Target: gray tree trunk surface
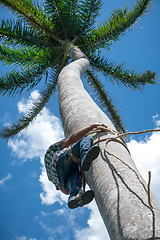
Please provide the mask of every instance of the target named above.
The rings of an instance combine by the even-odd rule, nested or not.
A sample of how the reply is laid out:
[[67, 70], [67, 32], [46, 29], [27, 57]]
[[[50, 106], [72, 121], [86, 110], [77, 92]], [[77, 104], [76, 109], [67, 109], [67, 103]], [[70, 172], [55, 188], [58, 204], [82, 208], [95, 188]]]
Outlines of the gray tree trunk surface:
[[[151, 196], [154, 207], [152, 210], [149, 206], [147, 194], [134, 172], [118, 159], [104, 152], [104, 142], [97, 143], [101, 148], [101, 153], [97, 159], [93, 163], [89, 171], [85, 173], [85, 177], [88, 184], [95, 194], [95, 199], [101, 215], [106, 226], [110, 237], [113, 240], [131, 239], [135, 240], [160, 239], [160, 206], [152, 193]], [[95, 103], [86, 91], [83, 86], [81, 79], [82, 74], [89, 68], [89, 61], [81, 51], [76, 47], [71, 49], [70, 54], [74, 61], [64, 68], [60, 73], [58, 81], [60, 113], [66, 137], [75, 132], [94, 123], [104, 123], [111, 129], [115, 130], [113, 125], [106, 115]], [[137, 171], [142, 181], [146, 184], [135, 165], [128, 151], [120, 142], [110, 141], [107, 145], [107, 150], [119, 157], [134, 169]], [[114, 136], [110, 132], [98, 133], [93, 134], [94, 139], [97, 140], [104, 138], [109, 138]]]

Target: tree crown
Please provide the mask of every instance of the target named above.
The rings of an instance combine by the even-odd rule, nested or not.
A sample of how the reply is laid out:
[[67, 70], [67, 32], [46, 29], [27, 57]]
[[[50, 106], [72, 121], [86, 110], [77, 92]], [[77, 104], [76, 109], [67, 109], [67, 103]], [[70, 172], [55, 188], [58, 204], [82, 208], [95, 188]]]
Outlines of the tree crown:
[[94, 89], [95, 95], [98, 96], [99, 103], [108, 114], [115, 124], [118, 130], [124, 131], [123, 123], [117, 110], [103, 83], [97, 78], [97, 73], [101, 72], [107, 81], [118, 82], [123, 84], [128, 88], [137, 90], [146, 84], [155, 84], [157, 79], [155, 72], [147, 71], [143, 73], [137, 73], [124, 67], [124, 64], [116, 64], [108, 59], [101, 53], [103, 49], [109, 50], [114, 41], [117, 41], [120, 35], [130, 28], [137, 20], [141, 16], [148, 11], [152, 0], [140, 0], [129, 10], [126, 6], [122, 9], [114, 9], [109, 18], [96, 26], [96, 19], [99, 15], [102, 7], [102, 0], [46, 0], [42, 7], [38, 2], [30, 0], [0, 0], [1, 5], [10, 9], [16, 17], [12, 19], [5, 20], [1, 20], [0, 29], [1, 44], [0, 45], [0, 61], [7, 65], [14, 65], [18, 68], [11, 71], [0, 78], [0, 91], [1, 95], [13, 96], [20, 93], [25, 89], [29, 90], [36, 86], [41, 80], [45, 78], [45, 84], [39, 99], [34, 102], [31, 109], [20, 119], [16, 123], [4, 128], [0, 133], [1, 137], [7, 138], [16, 134], [29, 125], [29, 124], [43, 108], [56, 90], [58, 76], [63, 67], [70, 62], [69, 50], [71, 44], [79, 47], [86, 55], [90, 61], [90, 69], [84, 74], [90, 87]]

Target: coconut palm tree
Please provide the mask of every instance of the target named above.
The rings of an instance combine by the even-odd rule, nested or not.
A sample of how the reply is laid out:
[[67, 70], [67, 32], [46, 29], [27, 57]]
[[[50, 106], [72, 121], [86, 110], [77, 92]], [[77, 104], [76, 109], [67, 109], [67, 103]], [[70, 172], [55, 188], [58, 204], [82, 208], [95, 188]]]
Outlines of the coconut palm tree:
[[[14, 124], [1, 130], [1, 136], [7, 138], [16, 134], [27, 126], [37, 115], [41, 111], [55, 91], [58, 82], [60, 112], [66, 137], [71, 133], [93, 123], [105, 123], [112, 130], [117, 131], [106, 115], [94, 102], [85, 90], [81, 81], [81, 77], [83, 73], [89, 84], [95, 90], [104, 111], [107, 111], [110, 117], [119, 131], [125, 131], [120, 117], [102, 83], [97, 77], [95, 72], [101, 72], [107, 80], [120, 82], [129, 88], [138, 89], [147, 83], [152, 84], [156, 84], [156, 79], [155, 72], [147, 71], [144, 73], [138, 73], [124, 68], [123, 64], [115, 64], [101, 55], [102, 48], [109, 50], [112, 43], [117, 40], [121, 34], [131, 27], [138, 18], [148, 10], [151, 0], [140, 0], [129, 12], [127, 8], [114, 10], [109, 19], [96, 26], [95, 21], [102, 6], [102, 1], [98, 0], [88, 0], [84, 1], [72, 0], [46, 0], [43, 9], [38, 3], [34, 3], [30, 0], [0, 0], [2, 4], [10, 9], [19, 17], [14, 20], [3, 20], [0, 29], [1, 38], [0, 53], [1, 51], [0, 59], [7, 64], [15, 64], [18, 68], [2, 77], [0, 81], [0, 90], [2, 95], [7, 94], [13, 96], [20, 93], [25, 89], [29, 90], [36, 86], [42, 79], [45, 83], [39, 99], [34, 102], [32, 108], [20, 119]], [[101, 154], [92, 167], [85, 175], [86, 180], [90, 187], [95, 193], [95, 198], [102, 217], [107, 228], [111, 239], [160, 239], [160, 209], [156, 200], [152, 197], [154, 208], [148, 205], [148, 200], [146, 192], [143, 186], [145, 184], [129, 154], [127, 149], [121, 140], [112, 142], [113, 132], [108, 132], [107, 137], [110, 141], [107, 145], [107, 152], [103, 150], [104, 148], [102, 141], [98, 143], [102, 150]], [[93, 138], [100, 140], [104, 137], [104, 133], [94, 133]], [[122, 159], [126, 164], [117, 160]], [[138, 173], [139, 179], [137, 177], [135, 173]]]

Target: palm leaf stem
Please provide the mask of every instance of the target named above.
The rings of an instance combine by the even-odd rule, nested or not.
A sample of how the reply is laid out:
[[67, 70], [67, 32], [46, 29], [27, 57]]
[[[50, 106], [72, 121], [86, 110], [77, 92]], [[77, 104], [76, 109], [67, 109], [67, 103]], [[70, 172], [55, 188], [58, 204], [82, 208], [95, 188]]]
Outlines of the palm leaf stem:
[[32, 41], [38, 43], [36, 42], [42, 43], [46, 45], [50, 42], [47, 42], [43, 40], [31, 38], [24, 37], [17, 34], [7, 32], [3, 31], [0, 31], [0, 34], [5, 36], [9, 36], [22, 40], [28, 41]]
[[87, 17], [78, 35], [74, 38], [73, 42], [75, 42], [85, 29], [86, 29], [87, 25], [89, 25], [91, 18], [93, 14], [94, 4], [95, 2], [96, 4], [97, 0], [92, 0], [90, 4], [90, 8], [89, 8], [87, 13]]
[[65, 40], [67, 38], [67, 34], [65, 28], [62, 17], [61, 18], [61, 13], [58, 2], [57, 0], [54, 0], [58, 14], [61, 25], [63, 30]]

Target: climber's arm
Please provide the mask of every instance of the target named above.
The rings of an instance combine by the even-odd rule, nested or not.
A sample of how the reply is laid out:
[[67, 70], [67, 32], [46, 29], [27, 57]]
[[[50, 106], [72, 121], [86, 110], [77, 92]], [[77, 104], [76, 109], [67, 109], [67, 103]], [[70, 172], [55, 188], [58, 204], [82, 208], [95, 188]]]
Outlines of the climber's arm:
[[99, 127], [100, 129], [100, 127], [104, 128], [108, 127], [104, 124], [94, 124], [90, 125], [90, 126], [83, 129], [75, 133], [74, 133], [71, 135], [66, 139], [62, 140], [60, 144], [62, 148], [68, 147], [69, 146], [75, 143], [81, 139], [83, 137], [93, 130]]

